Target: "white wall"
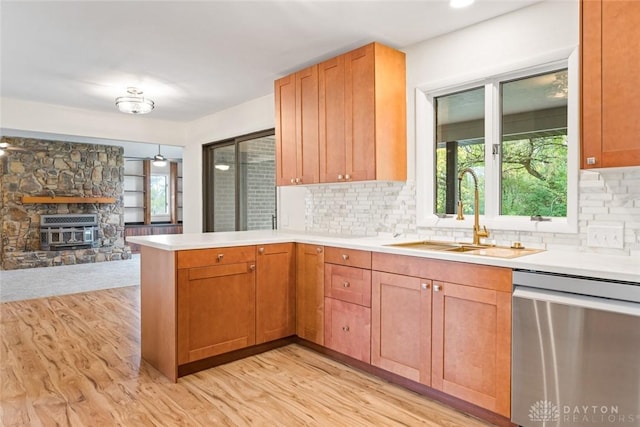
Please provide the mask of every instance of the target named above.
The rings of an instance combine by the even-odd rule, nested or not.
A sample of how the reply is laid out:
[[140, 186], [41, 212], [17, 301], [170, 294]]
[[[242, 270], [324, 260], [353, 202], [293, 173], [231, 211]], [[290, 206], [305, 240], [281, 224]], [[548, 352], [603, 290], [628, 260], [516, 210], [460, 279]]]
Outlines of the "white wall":
[[80, 109], [8, 98], [0, 98], [0, 128], [51, 134], [79, 136], [83, 137], [142, 142], [167, 145], [183, 145], [185, 141], [187, 123], [158, 120], [148, 117], [126, 115], [118, 112], [108, 113]]
[[410, 46], [405, 49], [407, 65], [407, 100], [408, 176], [409, 180], [415, 179], [415, 132], [416, 128], [415, 103], [415, 89], [427, 85], [431, 87], [444, 87], [457, 83], [473, 81], [495, 75], [497, 70], [520, 68], [536, 65], [546, 57], [551, 58], [558, 55], [554, 52], [564, 52], [579, 46], [579, 0], [569, 1], [546, 1], [472, 26], [462, 30], [451, 33]]

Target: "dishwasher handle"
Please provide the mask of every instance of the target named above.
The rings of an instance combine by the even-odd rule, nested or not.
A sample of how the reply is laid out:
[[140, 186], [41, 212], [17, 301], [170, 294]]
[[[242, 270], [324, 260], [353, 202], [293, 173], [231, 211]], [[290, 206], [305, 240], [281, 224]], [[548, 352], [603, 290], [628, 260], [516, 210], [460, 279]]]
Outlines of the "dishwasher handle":
[[517, 298], [541, 301], [558, 304], [581, 307], [587, 309], [599, 310], [630, 315], [640, 317], [640, 305], [639, 303], [575, 294], [520, 286], [515, 286], [513, 294], [513, 299]]

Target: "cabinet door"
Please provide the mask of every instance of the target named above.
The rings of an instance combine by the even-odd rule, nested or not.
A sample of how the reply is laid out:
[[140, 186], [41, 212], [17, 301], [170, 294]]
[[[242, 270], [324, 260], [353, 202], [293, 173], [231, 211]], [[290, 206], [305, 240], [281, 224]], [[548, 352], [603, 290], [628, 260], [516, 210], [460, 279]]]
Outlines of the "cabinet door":
[[510, 414], [511, 316], [511, 293], [433, 281], [432, 387], [502, 415], [508, 418]]
[[326, 347], [367, 363], [371, 362], [371, 309], [355, 304], [349, 303], [331, 298], [325, 298], [325, 343]]
[[201, 267], [178, 269], [177, 306], [178, 320], [178, 364], [184, 364], [249, 346], [255, 345], [255, 264], [251, 262], [243, 262]]
[[345, 131], [345, 54], [321, 63], [318, 67], [320, 115], [319, 126], [320, 154], [320, 182], [333, 182], [344, 181], [344, 176], [346, 172]]
[[[375, 102], [374, 45], [370, 44], [345, 54], [345, 168], [345, 173], [349, 176], [348, 180], [376, 180], [376, 162], [375, 156], [376, 138], [375, 127], [376, 123]], [[384, 162], [388, 159], [379, 159]]]
[[296, 124], [297, 128], [296, 135], [297, 170], [298, 184], [310, 184], [319, 182], [319, 100], [318, 77], [318, 66], [316, 65], [295, 73], [296, 83]]
[[296, 86], [295, 75], [292, 74], [275, 81], [274, 87], [275, 105], [275, 125], [276, 147], [276, 183], [278, 186], [295, 184], [297, 173], [296, 108]]
[[[640, 51], [637, 47], [640, 43], [640, 1], [582, 0], [582, 11], [582, 162], [583, 167], [611, 167], [640, 165], [640, 141], [637, 137], [640, 132], [640, 123], [637, 119], [637, 114], [640, 110], [640, 79], [638, 75], [638, 65], [640, 61]], [[593, 164], [587, 162], [588, 157], [594, 159]]]
[[374, 271], [372, 277], [372, 306], [371, 361], [373, 365], [426, 385], [431, 385], [431, 281], [423, 279]]
[[303, 244], [296, 244], [296, 332], [299, 337], [320, 345], [324, 345], [324, 250], [322, 246]]
[[295, 316], [295, 260], [294, 243], [257, 246], [256, 262], [256, 344], [262, 343], [293, 335], [296, 331]]

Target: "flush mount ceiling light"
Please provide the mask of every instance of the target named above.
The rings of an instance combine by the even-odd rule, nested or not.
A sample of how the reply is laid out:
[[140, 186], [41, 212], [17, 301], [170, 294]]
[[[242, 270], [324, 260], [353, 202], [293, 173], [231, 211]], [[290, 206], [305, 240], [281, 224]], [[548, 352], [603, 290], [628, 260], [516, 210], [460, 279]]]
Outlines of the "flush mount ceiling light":
[[450, 7], [455, 8], [463, 8], [469, 6], [474, 3], [474, 0], [450, 0]]
[[158, 145], [158, 149], [159, 153], [155, 155], [152, 162], [154, 166], [161, 167], [163, 167], [167, 165], [167, 159], [161, 154], [160, 145]]
[[150, 112], [154, 109], [154, 102], [151, 100], [142, 96], [144, 92], [134, 87], [128, 87], [127, 90], [128, 95], [116, 98], [115, 102], [119, 110], [124, 113], [131, 114], [146, 114]]

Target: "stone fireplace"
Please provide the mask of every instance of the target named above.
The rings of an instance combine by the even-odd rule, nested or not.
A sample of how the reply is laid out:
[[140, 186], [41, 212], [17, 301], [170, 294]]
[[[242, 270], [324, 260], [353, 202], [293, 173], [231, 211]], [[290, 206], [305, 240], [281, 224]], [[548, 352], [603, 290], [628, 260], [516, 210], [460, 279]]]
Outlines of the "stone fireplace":
[[[2, 270], [118, 260], [130, 258], [130, 251], [124, 241], [124, 215], [123, 200], [124, 160], [122, 147], [14, 137], [3, 137], [2, 141], [27, 151], [11, 151], [0, 158], [0, 223], [2, 235], [0, 246]], [[85, 233], [86, 224], [81, 223], [92, 218], [91, 244], [72, 244], [82, 236], [75, 233], [67, 245], [57, 240], [71, 235], [58, 235], [54, 227], [65, 228], [64, 224], [50, 223], [48, 227], [46, 223], [60, 217], [62, 222], [75, 218], [81, 218], [80, 224], [68, 225]], [[43, 243], [43, 228], [49, 232], [54, 244]]]

